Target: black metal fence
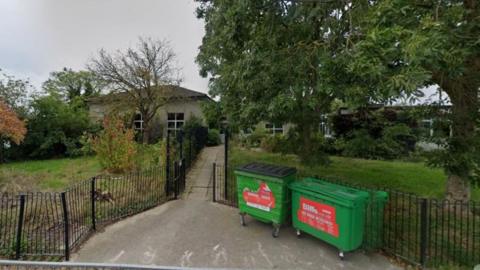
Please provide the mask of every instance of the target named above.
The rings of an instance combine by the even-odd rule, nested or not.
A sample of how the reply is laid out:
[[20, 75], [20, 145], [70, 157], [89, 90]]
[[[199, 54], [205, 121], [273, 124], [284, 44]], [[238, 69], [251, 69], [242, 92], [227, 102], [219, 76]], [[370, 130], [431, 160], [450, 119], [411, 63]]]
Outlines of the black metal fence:
[[60, 193], [48, 192], [13, 194], [0, 193], [0, 256], [18, 259], [26, 258], [40, 260], [52, 260], [69, 259], [70, 252], [79, 246], [98, 227], [141, 212], [177, 197], [185, 189], [186, 173], [205, 144], [203, 137], [204, 130], [198, 129], [190, 133], [187, 142], [187, 147], [183, 146], [183, 136], [179, 136], [174, 140], [168, 136], [166, 165], [138, 172], [121, 175], [100, 175], [84, 181], [76, 183]]
[[[416, 195], [389, 189], [382, 189], [389, 194], [388, 202], [383, 206], [372, 202], [367, 205], [363, 248], [368, 250], [381, 249], [390, 254], [416, 265], [429, 266], [450, 265], [473, 266], [480, 263], [480, 202], [468, 202], [441, 200], [423, 198]], [[226, 179], [224, 164], [213, 164], [213, 201], [231, 206], [238, 207], [238, 201], [235, 178], [229, 167], [228, 171]], [[368, 191], [373, 195], [376, 190], [337, 181], [332, 182]]]
[[[238, 193], [236, 189], [236, 179], [233, 174], [233, 171], [230, 170], [226, 171], [224, 164], [213, 163], [212, 183], [213, 191], [212, 193], [214, 202], [218, 202], [229, 206], [238, 207]], [[224, 176], [227, 175], [227, 178]]]

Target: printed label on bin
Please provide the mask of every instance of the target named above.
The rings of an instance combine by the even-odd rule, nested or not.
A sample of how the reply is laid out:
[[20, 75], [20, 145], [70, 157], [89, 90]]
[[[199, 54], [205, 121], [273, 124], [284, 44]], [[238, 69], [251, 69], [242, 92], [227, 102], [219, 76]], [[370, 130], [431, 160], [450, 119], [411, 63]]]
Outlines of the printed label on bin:
[[250, 191], [247, 187], [243, 191], [243, 197], [245, 201], [248, 206], [270, 212], [275, 206], [275, 199], [273, 193], [265, 182], [262, 182], [259, 187], [259, 188], [256, 192]]
[[317, 229], [327, 233], [335, 237], [339, 237], [339, 232], [338, 225], [336, 222], [336, 212], [334, 207], [307, 199], [301, 196], [300, 201], [300, 206], [297, 212], [297, 216], [299, 221]]

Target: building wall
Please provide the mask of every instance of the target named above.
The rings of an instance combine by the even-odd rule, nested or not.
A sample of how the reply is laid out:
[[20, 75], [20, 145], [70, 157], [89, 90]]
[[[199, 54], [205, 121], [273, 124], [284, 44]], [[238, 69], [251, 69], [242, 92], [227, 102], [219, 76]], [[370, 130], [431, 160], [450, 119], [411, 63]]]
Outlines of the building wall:
[[[193, 116], [201, 119], [205, 125], [206, 121], [201, 108], [201, 103], [206, 99], [190, 99], [188, 100], [183, 100], [169, 103], [162, 107], [158, 110], [156, 116], [153, 120], [152, 129], [156, 129], [152, 132], [160, 133], [162, 134], [153, 134], [157, 136], [160, 135], [166, 135], [167, 129], [167, 125], [168, 113], [184, 113], [185, 122], [187, 121]], [[97, 122], [102, 121], [105, 116], [113, 108], [107, 104], [95, 103], [90, 103], [89, 106], [89, 115], [92, 120]]]

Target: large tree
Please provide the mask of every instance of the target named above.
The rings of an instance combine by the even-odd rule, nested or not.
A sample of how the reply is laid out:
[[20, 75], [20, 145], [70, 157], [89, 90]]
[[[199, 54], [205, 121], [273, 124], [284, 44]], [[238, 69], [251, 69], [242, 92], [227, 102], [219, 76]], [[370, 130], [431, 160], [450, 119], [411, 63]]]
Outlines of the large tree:
[[360, 30], [357, 41], [351, 49], [346, 50], [338, 64], [344, 68], [344, 76], [350, 78], [351, 86], [345, 88], [349, 97], [367, 97], [372, 100], [384, 100], [414, 93], [416, 89], [427, 86], [437, 86], [448, 95], [451, 104], [450, 119], [452, 136], [443, 142], [444, 149], [436, 152], [431, 162], [444, 167], [448, 175], [447, 186], [447, 198], [465, 200], [470, 199], [470, 183], [480, 183], [479, 178], [480, 145], [479, 134], [480, 44], [480, 3], [476, 0], [413, 1], [409, 0], [371, 1], [368, 11], [358, 26]]
[[[142, 115], [143, 119], [143, 142], [148, 143], [152, 121], [158, 109], [166, 103], [171, 98], [176, 85], [180, 83], [179, 69], [176, 65], [176, 56], [167, 41], [140, 38], [139, 42], [135, 48], [129, 48], [124, 51], [119, 50], [115, 53], [109, 53], [102, 49], [96, 58], [92, 60], [89, 66], [89, 70], [93, 72], [104, 81], [114, 94], [120, 94], [127, 97], [126, 99], [113, 98], [113, 100], [119, 104], [126, 101], [130, 108], [133, 104], [134, 109]], [[111, 95], [114, 97], [119, 97], [119, 95]]]
[[18, 79], [11, 75], [4, 73], [0, 68], [0, 98], [12, 109], [21, 117], [25, 117], [27, 112], [28, 102], [28, 94], [30, 91], [30, 95], [33, 91], [33, 88], [28, 80]]
[[57, 71], [50, 73], [49, 79], [43, 83], [43, 89], [48, 93], [59, 95], [62, 99], [68, 102], [72, 102], [76, 98], [87, 98], [99, 94], [103, 87], [101, 80], [93, 73], [88, 71], [75, 71], [65, 67], [62, 71]]
[[11, 141], [16, 144], [20, 144], [23, 140], [25, 136], [26, 132], [25, 123], [17, 117], [14, 111], [7, 106], [7, 104], [0, 99], [0, 137], [7, 139]]
[[450, 118], [452, 136], [443, 142], [444, 146], [431, 160], [432, 164], [443, 166], [448, 174], [447, 189], [447, 198], [469, 200], [471, 180], [479, 184], [480, 142], [479, 138], [480, 34], [480, 5], [477, 0], [459, 0], [419, 1], [409, 0], [353, 1], [269, 0], [253, 1], [197, 0], [200, 4], [197, 17], [204, 19], [206, 32], [197, 60], [201, 67], [202, 76], [211, 76], [210, 90], [213, 95], [219, 95], [231, 117], [240, 122], [253, 123], [263, 119], [294, 122], [304, 136], [300, 152], [309, 155], [311, 131], [321, 112], [327, 109], [332, 99], [337, 98], [356, 106], [372, 103], [386, 103], [396, 99], [417, 96], [421, 87], [438, 86], [449, 96], [452, 107]]
[[12, 142], [16, 144], [20, 144], [23, 140], [27, 131], [25, 127], [25, 123], [17, 117], [16, 113], [0, 98], [0, 159], [0, 164], [3, 160], [3, 150], [5, 142]]
[[333, 83], [335, 74], [327, 73], [332, 71], [332, 61], [349, 41], [350, 21], [348, 15], [355, 9], [341, 1], [289, 1], [285, 0], [273, 1], [269, 0], [255, 1], [198, 0], [200, 5], [197, 11], [198, 17], [204, 20], [206, 33], [197, 58], [203, 76], [210, 76], [210, 94], [220, 97], [232, 121], [247, 126], [266, 120], [279, 123], [288, 122], [295, 124], [301, 140], [298, 153], [307, 159], [312, 157], [312, 138], [318, 126], [321, 114], [329, 111], [330, 104], [336, 96], [337, 88]]

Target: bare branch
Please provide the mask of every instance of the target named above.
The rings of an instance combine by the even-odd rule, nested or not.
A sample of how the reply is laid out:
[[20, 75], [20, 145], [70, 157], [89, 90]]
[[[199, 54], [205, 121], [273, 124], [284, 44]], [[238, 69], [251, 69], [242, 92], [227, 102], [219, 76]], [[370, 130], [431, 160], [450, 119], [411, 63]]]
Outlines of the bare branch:
[[[180, 84], [181, 80], [180, 74], [180, 70], [177, 66], [176, 59], [176, 55], [171, 48], [169, 42], [164, 40], [154, 40], [150, 38], [139, 38], [139, 42], [135, 48], [129, 48], [124, 51], [119, 50], [112, 54], [100, 49], [97, 57], [91, 60], [88, 69], [93, 72], [107, 84], [113, 94], [117, 94], [122, 93], [129, 98], [129, 103], [136, 105], [136, 110], [142, 113], [144, 118], [144, 123], [146, 127], [151, 126], [149, 122], [154, 116], [157, 110], [167, 102], [172, 95], [176, 85]], [[149, 140], [144, 137], [144, 143]]]

